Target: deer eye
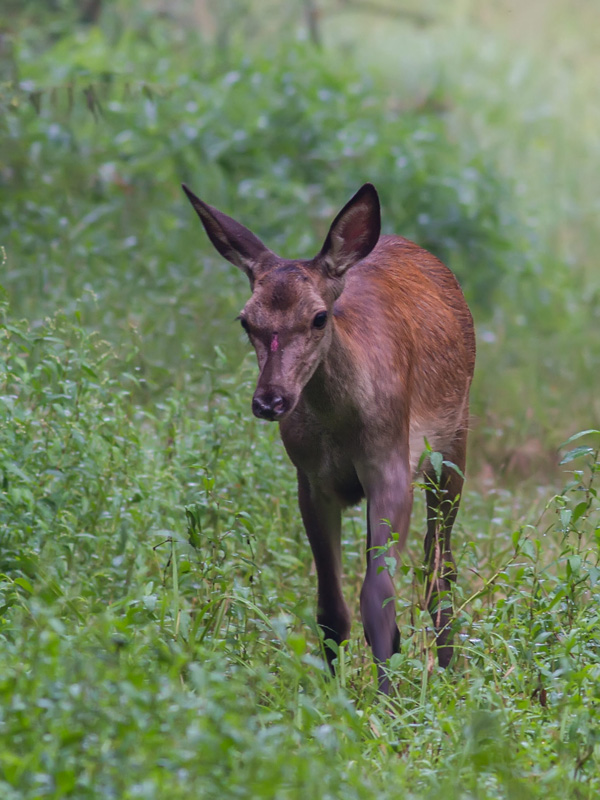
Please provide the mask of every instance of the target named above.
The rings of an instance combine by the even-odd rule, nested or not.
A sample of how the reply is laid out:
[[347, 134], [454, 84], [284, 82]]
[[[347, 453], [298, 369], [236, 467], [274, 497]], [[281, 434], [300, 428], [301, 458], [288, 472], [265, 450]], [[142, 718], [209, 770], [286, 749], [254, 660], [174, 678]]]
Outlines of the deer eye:
[[324, 328], [326, 324], [327, 320], [327, 311], [321, 311], [314, 316], [313, 323], [313, 327], [320, 330]]

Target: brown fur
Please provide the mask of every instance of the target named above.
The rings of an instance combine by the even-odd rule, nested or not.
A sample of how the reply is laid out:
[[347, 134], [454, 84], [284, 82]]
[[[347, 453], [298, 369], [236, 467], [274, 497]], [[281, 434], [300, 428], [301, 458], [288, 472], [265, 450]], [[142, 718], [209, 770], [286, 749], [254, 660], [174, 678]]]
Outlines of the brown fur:
[[[260, 372], [252, 407], [255, 415], [279, 421], [282, 440], [297, 471], [300, 509], [315, 559], [319, 587], [318, 618], [326, 639], [342, 642], [349, 634], [350, 617], [341, 589], [341, 509], [367, 496], [367, 569], [360, 601], [366, 638], [374, 650], [382, 692], [390, 690], [384, 663], [399, 646], [390, 577], [380, 557], [390, 538], [388, 519], [402, 547], [408, 533], [412, 501], [412, 482], [421, 466], [427, 485], [428, 514], [425, 553], [430, 572], [427, 587], [429, 606], [436, 626], [439, 663], [446, 666], [452, 654], [451, 615], [447, 596], [456, 573], [449, 542], [462, 488], [462, 475], [451, 467], [443, 466], [441, 485], [436, 484], [430, 463], [421, 459], [425, 442], [464, 471], [468, 417], [468, 396], [475, 360], [475, 340], [471, 316], [455, 277], [439, 260], [408, 240], [394, 236], [379, 237], [379, 204], [375, 190], [367, 183], [336, 217], [321, 252], [311, 261], [287, 261], [272, 254], [256, 237], [230, 218], [189, 195], [217, 249], [249, 275], [253, 292], [241, 315], [257, 354]], [[330, 664], [336, 654], [328, 648]]]

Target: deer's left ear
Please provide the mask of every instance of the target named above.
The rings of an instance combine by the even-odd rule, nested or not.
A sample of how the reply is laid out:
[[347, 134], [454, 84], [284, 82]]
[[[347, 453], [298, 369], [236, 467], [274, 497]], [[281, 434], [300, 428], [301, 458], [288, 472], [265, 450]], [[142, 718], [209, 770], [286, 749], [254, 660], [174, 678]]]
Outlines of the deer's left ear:
[[381, 226], [380, 217], [380, 205], [377, 191], [372, 184], [366, 182], [338, 214], [332, 224], [318, 258], [323, 262], [329, 274], [333, 277], [340, 277], [358, 261], [366, 257], [376, 245], [380, 235]]
[[268, 248], [252, 232], [230, 217], [200, 200], [186, 185], [182, 183], [182, 187], [200, 219], [212, 244], [223, 257], [245, 272], [252, 283], [254, 278], [255, 266], [260, 257], [269, 252]]

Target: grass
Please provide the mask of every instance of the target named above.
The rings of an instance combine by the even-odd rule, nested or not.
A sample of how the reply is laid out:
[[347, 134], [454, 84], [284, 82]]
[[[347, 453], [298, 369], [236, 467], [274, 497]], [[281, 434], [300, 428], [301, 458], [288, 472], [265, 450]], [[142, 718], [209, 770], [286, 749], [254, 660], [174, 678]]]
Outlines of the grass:
[[[522, 21], [453, 3], [454, 16], [431, 5], [440, 22], [422, 31], [403, 26], [402, 55], [389, 47], [391, 26], [361, 17], [377, 45], [377, 59], [362, 46], [344, 16], [345, 51], [332, 43], [325, 16], [323, 54], [282, 34], [276, 14], [268, 19], [282, 46], [267, 45], [257, 16], [231, 5], [221, 49], [182, 30], [181, 20], [120, 3], [107, 10], [96, 27], [76, 23], [77, 5], [65, 2], [54, 16], [33, 1], [17, 8], [3, 46], [0, 244], [5, 248], [0, 407], [0, 794], [5, 798], [319, 797], [500, 798], [594, 798], [599, 794], [599, 511], [597, 494], [600, 439], [597, 429], [564, 445], [562, 472], [557, 474], [555, 448], [571, 434], [600, 425], [592, 372], [597, 359], [593, 225], [588, 207], [592, 182], [583, 166], [595, 147], [588, 108], [581, 131], [567, 124], [579, 96], [543, 69]], [[255, 365], [232, 322], [246, 294], [244, 279], [212, 257], [178, 190], [180, 178], [251, 226], [284, 255], [315, 250], [331, 211], [365, 178], [380, 186], [388, 225], [438, 250], [461, 275], [478, 321], [479, 355], [469, 479], [454, 535], [459, 575], [456, 663], [445, 673], [436, 668], [422, 588], [423, 502], [416, 501], [409, 544], [395, 572], [402, 650], [390, 662], [394, 691], [388, 700], [375, 694], [372, 662], [359, 625], [358, 600], [364, 562], [364, 509], [350, 509], [344, 520], [345, 591], [355, 619], [334, 680], [327, 676], [314, 619], [315, 578], [297, 507], [293, 474], [274, 427], [250, 418]], [[558, 194], [546, 185], [549, 153], [518, 125], [541, 94], [555, 111], [546, 144], [560, 153], [566, 182]], [[527, 48], [519, 93], [506, 89], [515, 39]], [[594, 57], [565, 44], [557, 49], [590, 76]], [[557, 18], [576, 27], [577, 19], [552, 3]]]
[[[154, 797], [194, 793], [254, 797], [390, 795], [405, 791], [422, 798], [442, 789], [455, 797], [540, 797], [551, 792], [592, 798], [597, 792], [595, 707], [598, 682], [598, 510], [593, 479], [598, 468], [598, 451], [586, 446], [579, 455], [594, 468], [575, 472], [573, 484], [530, 522], [514, 529], [515, 496], [499, 490], [467, 493], [456, 541], [460, 579], [458, 594], [461, 648], [455, 667], [447, 674], [434, 668], [420, 579], [420, 509], [416, 509], [411, 545], [397, 571], [403, 646], [390, 664], [396, 690], [388, 701], [376, 698], [369, 655], [357, 624], [341, 658], [344, 665], [334, 682], [326, 676], [314, 624], [310, 556], [299, 524], [290, 472], [270, 426], [257, 431], [245, 411], [250, 369], [232, 372], [225, 362], [215, 365], [223, 385], [206, 416], [197, 414], [193, 394], [175, 389], [151, 410], [132, 400], [136, 379], [111, 350], [64, 317], [32, 332], [25, 324], [6, 326], [3, 401], [7, 422], [2, 434], [3, 508], [0, 533], [2, 544], [2, 790], [5, 797]], [[345, 562], [348, 596], [355, 611], [364, 552], [363, 520], [354, 511], [345, 522]]]

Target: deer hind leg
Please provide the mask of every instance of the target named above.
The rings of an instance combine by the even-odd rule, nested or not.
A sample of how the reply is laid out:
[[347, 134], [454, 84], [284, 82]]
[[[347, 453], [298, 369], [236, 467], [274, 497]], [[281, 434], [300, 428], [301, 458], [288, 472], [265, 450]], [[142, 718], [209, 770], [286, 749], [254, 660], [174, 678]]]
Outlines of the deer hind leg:
[[[360, 598], [361, 615], [366, 639], [372, 650], [378, 673], [379, 688], [382, 693], [389, 694], [390, 683], [384, 664], [400, 648], [400, 635], [396, 624], [393, 581], [386, 560], [386, 556], [395, 556], [405, 542], [407, 537], [413, 498], [408, 456], [404, 451], [381, 466], [381, 470], [372, 481], [366, 481], [368, 502], [367, 507], [367, 568]], [[389, 549], [391, 532], [398, 533], [398, 542]]]
[[[427, 531], [425, 540], [426, 592], [427, 606], [432, 618], [436, 635], [437, 654], [440, 666], [447, 667], [453, 655], [453, 639], [452, 624], [453, 612], [451, 590], [451, 583], [455, 582], [457, 577], [456, 565], [451, 551], [451, 533], [459, 507], [464, 480], [461, 474], [454, 468], [443, 464], [439, 484], [435, 472], [431, 469], [426, 473]], [[459, 431], [448, 456], [444, 460], [450, 460], [464, 473], [466, 454], [466, 429]]]
[[[338, 645], [349, 637], [351, 616], [342, 591], [341, 532], [341, 508], [337, 501], [325, 495], [310, 483], [306, 475], [298, 469], [298, 494], [300, 510], [315, 562], [318, 584], [318, 598], [317, 621], [323, 633], [325, 641], [332, 640]], [[325, 644], [325, 650], [330, 669], [333, 673], [333, 661], [338, 654]]]

